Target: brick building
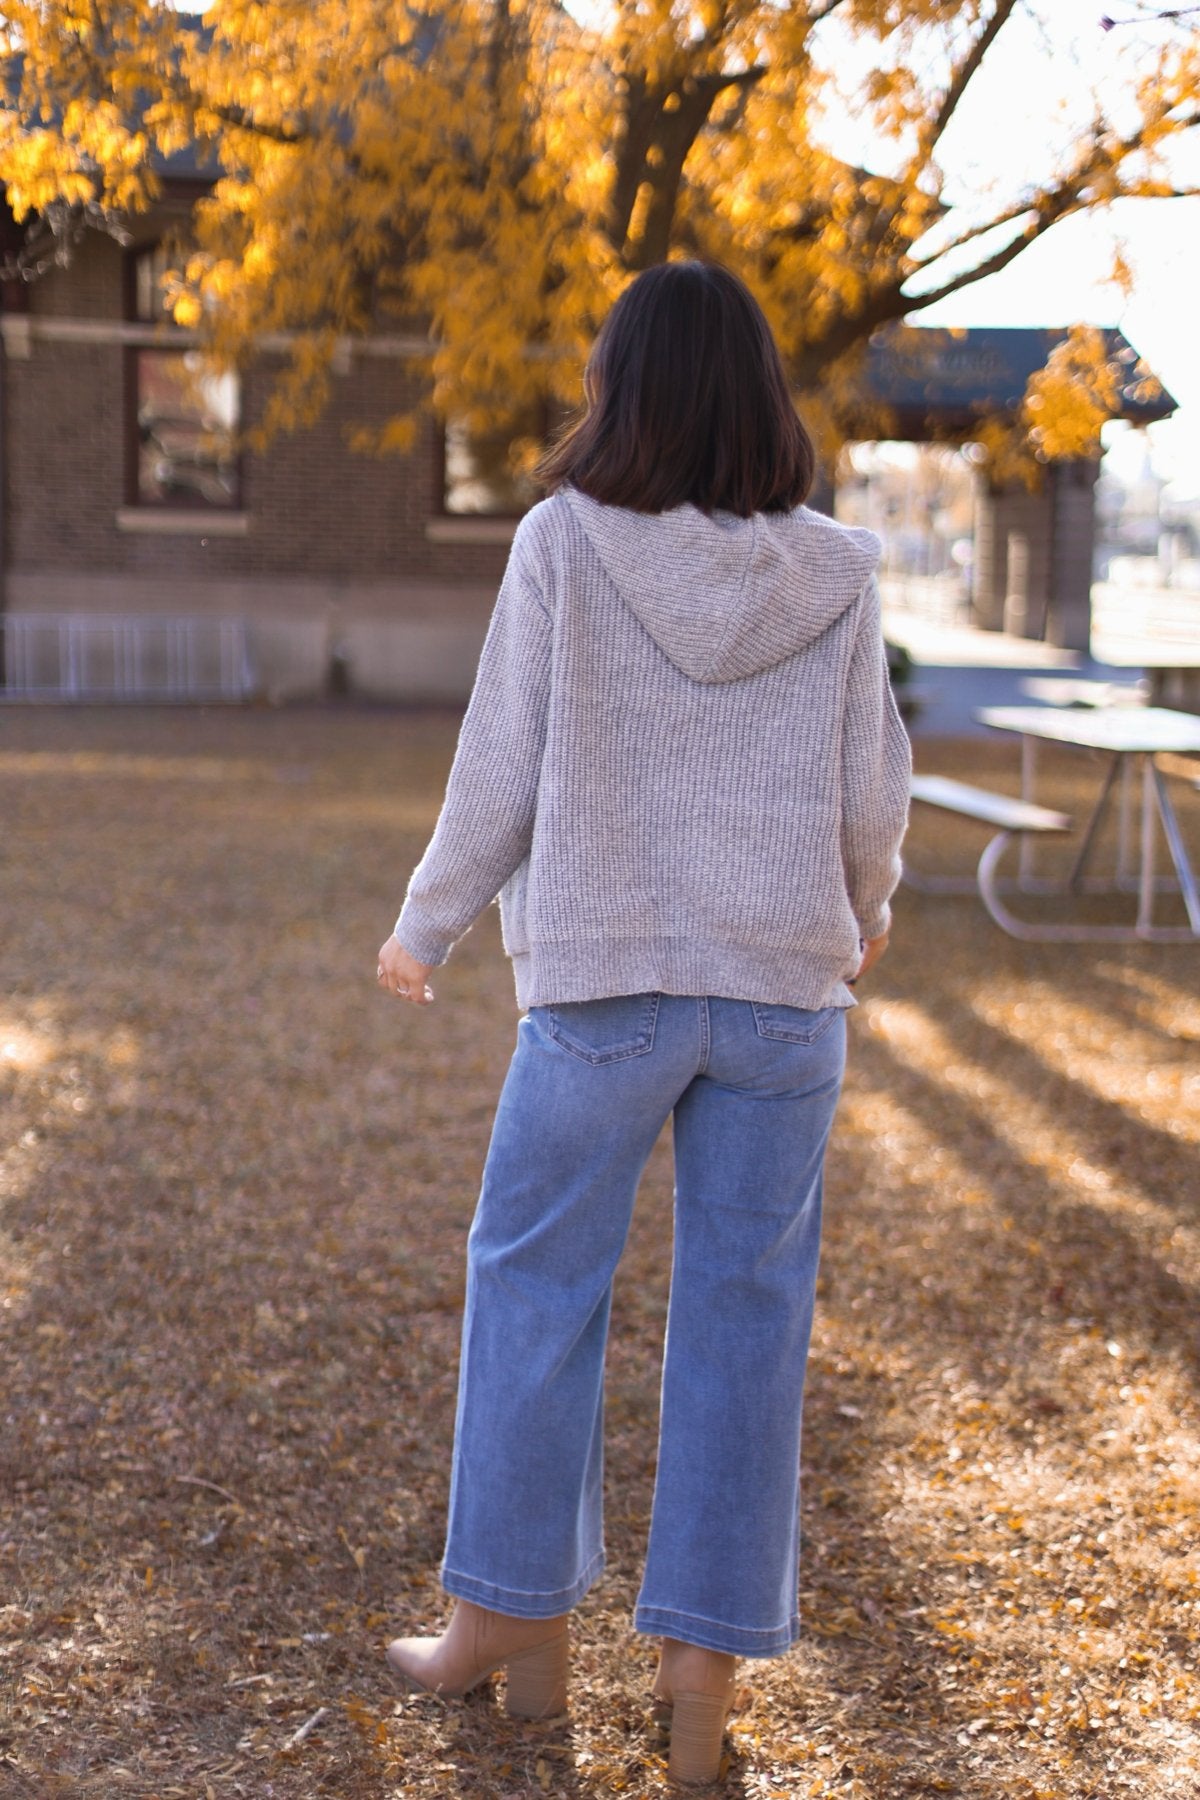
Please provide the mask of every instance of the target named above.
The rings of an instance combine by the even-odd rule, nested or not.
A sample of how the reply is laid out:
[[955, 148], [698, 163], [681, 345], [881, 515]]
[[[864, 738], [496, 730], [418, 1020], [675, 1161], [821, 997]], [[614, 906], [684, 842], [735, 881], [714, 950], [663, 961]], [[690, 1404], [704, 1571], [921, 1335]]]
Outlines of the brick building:
[[318, 694], [340, 681], [364, 695], [457, 699], [467, 690], [523, 496], [427, 419], [411, 455], [378, 457], [351, 452], [343, 427], [383, 422], [417, 398], [402, 340], [385, 336], [343, 347], [329, 409], [316, 427], [280, 438], [262, 455], [232, 452], [232, 432], [256, 416], [270, 377], [271, 345], [241, 380], [194, 382], [192, 338], [165, 318], [158, 283], [161, 234], [184, 220], [197, 189], [176, 180], [160, 213], [139, 223], [139, 238], [128, 247], [89, 231], [66, 267], [2, 288], [0, 316], [0, 534], [8, 691], [113, 694], [260, 693], [276, 699]]
[[[197, 373], [193, 338], [173, 325], [162, 306], [163, 237], [182, 231], [207, 175], [187, 166], [170, 172], [163, 200], [127, 245], [90, 231], [67, 265], [0, 289], [0, 606], [3, 610], [4, 690], [11, 696], [301, 698], [344, 687], [365, 697], [460, 700], [468, 691], [516, 519], [531, 497], [508, 477], [501, 446], [469, 443], [426, 419], [413, 452], [379, 459], [351, 452], [343, 428], [385, 421], [418, 398], [404, 340], [384, 335], [343, 345], [329, 409], [315, 427], [277, 439], [266, 454], [235, 453], [237, 426], [255, 419], [270, 379], [271, 343], [241, 380], [214, 381]], [[1056, 467], [1041, 494], [979, 488], [975, 609], [981, 624], [1044, 631], [1055, 642], [1087, 648], [1095, 464]], [[872, 350], [871, 381], [895, 421], [889, 436], [968, 438], [979, 413], [1019, 405], [1026, 375], [1043, 362], [1057, 332], [907, 333], [888, 336]], [[1146, 402], [1134, 351], [1120, 339], [1131, 370], [1125, 417], [1158, 418], [1174, 408], [1169, 396]]]

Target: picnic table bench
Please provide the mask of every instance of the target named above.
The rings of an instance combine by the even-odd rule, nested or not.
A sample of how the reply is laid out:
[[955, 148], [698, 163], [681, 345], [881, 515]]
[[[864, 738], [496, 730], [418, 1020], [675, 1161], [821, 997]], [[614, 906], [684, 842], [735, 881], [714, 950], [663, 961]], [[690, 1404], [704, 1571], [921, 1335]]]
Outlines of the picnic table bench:
[[[914, 775], [911, 790], [913, 800], [995, 828], [972, 879], [924, 874], [905, 861], [906, 884], [926, 893], [977, 892], [992, 919], [1009, 935], [1029, 941], [1200, 941], [1200, 893], [1156, 754], [1192, 755], [1200, 752], [1200, 718], [1163, 709], [1114, 706], [1078, 710], [1051, 706], [983, 709], [977, 717], [994, 728], [1019, 734], [1022, 739], [1022, 798], [1005, 795], [940, 776]], [[1109, 767], [1066, 881], [1034, 878], [1030, 846], [1039, 838], [1069, 832], [1073, 823], [1068, 816], [1033, 802], [1034, 746], [1042, 739], [1110, 755]], [[1096, 924], [1083, 921], [1032, 923], [1017, 918], [1000, 899], [1001, 890], [1029, 893], [1137, 892], [1139, 913], [1133, 925]], [[1120, 847], [1116, 876], [1088, 877], [1084, 874], [1109, 800], [1118, 786], [1121, 794]], [[1157, 925], [1152, 918], [1155, 895], [1166, 887], [1183, 895], [1188, 925]], [[1140, 761], [1142, 772], [1138, 867], [1131, 869], [1132, 769]], [[1161, 823], [1175, 874], [1164, 883], [1154, 872], [1155, 837]], [[1022, 846], [1017, 879], [1001, 883], [999, 862], [1014, 839]]]
[[995, 828], [995, 834], [986, 844], [973, 877], [931, 875], [915, 869], [906, 857], [903, 877], [906, 884], [923, 893], [941, 894], [977, 892], [989, 914], [1002, 929], [1014, 936], [1026, 936], [1031, 928], [1014, 919], [999, 899], [998, 866], [1013, 838], [1025, 834], [1063, 834], [1073, 828], [1070, 816], [1027, 801], [942, 776], [913, 774], [910, 791], [912, 800]]

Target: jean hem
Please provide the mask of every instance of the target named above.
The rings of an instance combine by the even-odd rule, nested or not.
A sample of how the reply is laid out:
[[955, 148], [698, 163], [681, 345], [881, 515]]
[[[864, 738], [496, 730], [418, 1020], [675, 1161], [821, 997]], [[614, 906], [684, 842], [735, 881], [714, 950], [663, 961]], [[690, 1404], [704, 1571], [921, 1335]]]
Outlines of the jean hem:
[[745, 1628], [670, 1609], [639, 1605], [635, 1611], [634, 1630], [645, 1635], [670, 1637], [704, 1648], [745, 1657], [770, 1657], [782, 1654], [798, 1640], [800, 1633], [800, 1617], [794, 1614], [785, 1625], [763, 1629]]
[[448, 1594], [514, 1617], [538, 1619], [556, 1617], [577, 1605], [605, 1569], [605, 1557], [602, 1552], [590, 1561], [581, 1574], [568, 1586], [553, 1590], [520, 1590], [481, 1580], [443, 1565], [440, 1574], [442, 1586]]

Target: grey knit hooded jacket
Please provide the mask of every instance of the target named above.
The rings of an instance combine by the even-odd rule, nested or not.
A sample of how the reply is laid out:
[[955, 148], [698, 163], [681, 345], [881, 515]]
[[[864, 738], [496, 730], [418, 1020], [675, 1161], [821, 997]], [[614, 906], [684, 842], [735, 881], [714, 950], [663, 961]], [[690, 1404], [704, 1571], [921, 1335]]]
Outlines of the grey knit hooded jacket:
[[568, 487], [531, 510], [517, 529], [435, 833], [412, 879], [395, 935], [415, 959], [436, 966], [497, 894], [521, 1007], [649, 991], [741, 998], [813, 1008], [854, 1003], [844, 983], [859, 963], [859, 943], [887, 927], [908, 803], [910, 751], [888, 684], [877, 582], [878, 540], [802, 507], [790, 513], [706, 516], [690, 505], [653, 515], [600, 504]]

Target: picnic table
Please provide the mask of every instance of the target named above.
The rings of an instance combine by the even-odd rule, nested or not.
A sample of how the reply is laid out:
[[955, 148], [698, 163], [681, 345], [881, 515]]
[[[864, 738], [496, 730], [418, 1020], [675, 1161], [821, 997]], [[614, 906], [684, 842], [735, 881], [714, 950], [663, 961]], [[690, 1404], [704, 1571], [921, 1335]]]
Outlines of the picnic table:
[[[1155, 760], [1161, 754], [1200, 755], [1200, 717], [1163, 708], [1113, 707], [1004, 706], [981, 709], [975, 717], [993, 729], [1018, 734], [1022, 742], [1020, 800], [937, 777], [913, 776], [912, 798], [999, 828], [981, 856], [973, 884], [990, 915], [1010, 936], [1035, 941], [1200, 941], [1200, 892], [1163, 772]], [[1047, 741], [1107, 756], [1107, 766], [1066, 881], [1048, 881], [1035, 875], [1033, 847], [1038, 837], [1070, 831], [1069, 817], [1039, 805], [1035, 797], [1038, 745]], [[1135, 923], [1119, 925], [1083, 921], [1033, 923], [1017, 918], [1001, 900], [1001, 892], [1015, 890], [1025, 893], [1135, 892], [1139, 898]], [[1117, 867], [1113, 874], [1089, 874], [1100, 827], [1115, 791], [1119, 805]], [[1167, 888], [1182, 893], [1188, 925], [1158, 925], [1153, 916], [1155, 896]], [[956, 878], [930, 877], [906, 868], [909, 885], [931, 892], [963, 891], [967, 884]], [[998, 865], [1014, 838], [1020, 843], [1017, 880], [1001, 883]], [[1163, 879], [1155, 872], [1157, 825], [1161, 824], [1174, 874]]]
[[1111, 667], [1144, 670], [1151, 702], [1156, 708], [1195, 708], [1200, 701], [1200, 593], [1187, 588], [1128, 588], [1100, 582], [1093, 589], [1091, 653], [1095, 660]]

